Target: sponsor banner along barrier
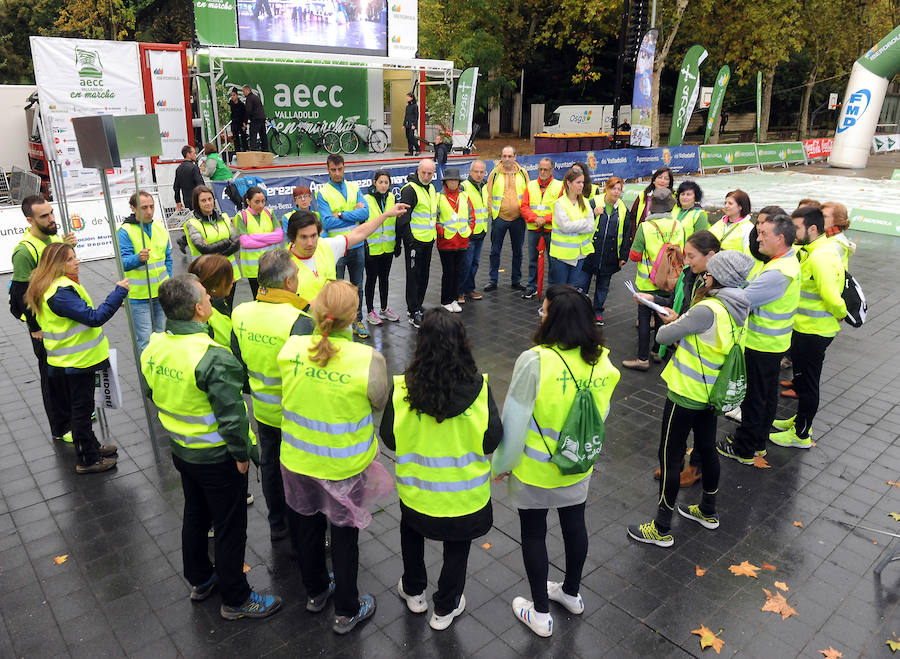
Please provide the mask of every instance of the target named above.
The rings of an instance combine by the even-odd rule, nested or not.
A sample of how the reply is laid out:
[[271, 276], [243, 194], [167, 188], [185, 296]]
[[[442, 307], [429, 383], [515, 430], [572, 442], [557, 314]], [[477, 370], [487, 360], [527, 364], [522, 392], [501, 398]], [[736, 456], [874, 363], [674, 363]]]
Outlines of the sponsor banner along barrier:
[[832, 138], [819, 138], [815, 139], [807, 139], [802, 142], [808, 158], [810, 159], [822, 157], [827, 157], [830, 155], [834, 139]]
[[768, 164], [780, 164], [785, 165], [793, 163], [797, 164], [806, 162], [806, 154], [802, 143], [798, 141], [796, 142], [778, 142], [761, 144], [757, 144], [757, 153], [758, 161], [761, 166]]
[[850, 226], [853, 230], [857, 230], [895, 236], [900, 236], [900, 213], [854, 208], [849, 211]]
[[[109, 258], [115, 254], [104, 200], [100, 198], [69, 200], [68, 209], [72, 230], [78, 240], [76, 252], [79, 259], [85, 261]], [[13, 252], [29, 226], [18, 205], [0, 207], [0, 273], [7, 273], [13, 270], [11, 259]], [[127, 202], [130, 195], [113, 196], [112, 201], [118, 227], [131, 212]], [[162, 208], [158, 194], [150, 193], [154, 199], [157, 219], [161, 216]], [[57, 202], [51, 202], [56, 218], [62, 217]]]
[[758, 166], [756, 143], [743, 143], [741, 144], [706, 145], [699, 146], [700, 171], [711, 169], [727, 168], [732, 169], [737, 166]]
[[872, 148], [875, 153], [894, 151], [900, 150], [900, 134], [883, 134], [879, 135], [875, 135], [872, 140]]

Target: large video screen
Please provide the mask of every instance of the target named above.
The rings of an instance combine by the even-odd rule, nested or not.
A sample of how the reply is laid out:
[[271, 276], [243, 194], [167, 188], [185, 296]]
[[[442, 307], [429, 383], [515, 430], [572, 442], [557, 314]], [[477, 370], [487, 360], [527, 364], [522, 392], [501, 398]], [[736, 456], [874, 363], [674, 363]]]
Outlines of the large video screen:
[[387, 56], [387, 0], [237, 0], [238, 35], [241, 47], [286, 49], [291, 50]]

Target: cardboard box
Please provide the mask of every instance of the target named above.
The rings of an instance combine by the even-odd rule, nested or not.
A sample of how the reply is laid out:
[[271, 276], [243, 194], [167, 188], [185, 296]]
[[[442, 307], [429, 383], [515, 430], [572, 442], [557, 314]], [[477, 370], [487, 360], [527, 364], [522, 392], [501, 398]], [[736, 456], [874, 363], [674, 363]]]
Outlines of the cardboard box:
[[237, 168], [268, 167], [273, 164], [273, 154], [270, 152], [251, 151], [247, 152], [237, 152]]

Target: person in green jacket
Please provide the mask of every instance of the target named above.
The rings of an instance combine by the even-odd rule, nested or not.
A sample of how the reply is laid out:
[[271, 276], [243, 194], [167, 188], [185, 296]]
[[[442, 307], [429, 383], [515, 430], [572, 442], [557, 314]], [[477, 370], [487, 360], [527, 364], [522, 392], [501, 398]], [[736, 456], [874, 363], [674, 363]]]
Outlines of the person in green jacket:
[[204, 174], [212, 180], [216, 181], [234, 179], [234, 174], [222, 159], [213, 143], [206, 143], [204, 146], [204, 152], [206, 159], [204, 165]]

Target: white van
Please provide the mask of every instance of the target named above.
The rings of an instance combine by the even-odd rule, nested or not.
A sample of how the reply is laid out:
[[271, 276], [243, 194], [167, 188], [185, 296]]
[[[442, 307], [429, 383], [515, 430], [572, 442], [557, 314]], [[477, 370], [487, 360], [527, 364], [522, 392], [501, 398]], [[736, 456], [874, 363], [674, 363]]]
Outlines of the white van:
[[[606, 132], [612, 130], [613, 105], [567, 105], [558, 107], [555, 112], [551, 115], [549, 124], [543, 127], [543, 133], [591, 133]], [[619, 115], [619, 125], [631, 117], [631, 105], [621, 105]]]

